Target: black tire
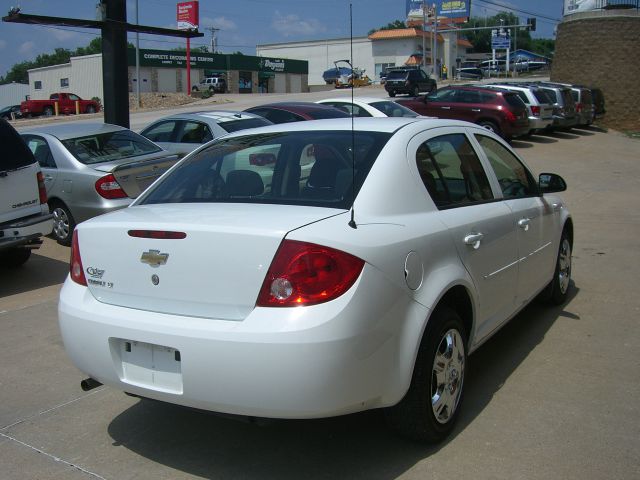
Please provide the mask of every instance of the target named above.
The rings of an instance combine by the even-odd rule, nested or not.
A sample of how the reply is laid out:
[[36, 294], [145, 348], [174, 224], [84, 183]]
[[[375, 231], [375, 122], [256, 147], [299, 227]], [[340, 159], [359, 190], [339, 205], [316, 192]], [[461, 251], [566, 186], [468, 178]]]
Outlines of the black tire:
[[11, 268], [15, 268], [22, 265], [30, 258], [31, 254], [31, 249], [26, 248], [14, 247], [16, 248], [11, 248], [5, 251], [0, 254], [0, 266]]
[[396, 96], [396, 92], [393, 90], [391, 90], [388, 92], [390, 97], [394, 97]]
[[92, 114], [96, 112], [96, 110], [94, 106], [93, 105], [89, 105], [88, 107], [87, 105], [86, 112], [88, 114]]
[[418, 97], [420, 92], [418, 86], [414, 86], [416, 87], [413, 87], [411, 95], [414, 97]]
[[572, 246], [570, 238], [566, 230], [564, 230], [561, 237], [553, 278], [542, 294], [542, 298], [549, 303], [556, 305], [563, 305], [566, 301], [570, 290], [571, 282], [571, 276], [572, 260], [571, 258]]
[[51, 116], [54, 114], [54, 110], [53, 107], [49, 106], [48, 106], [44, 108], [43, 111], [44, 116]]
[[76, 225], [74, 218], [66, 205], [59, 201], [55, 201], [50, 204], [50, 209], [54, 217], [54, 223], [52, 235], [60, 245], [67, 246], [71, 245], [73, 231]]
[[193, 86], [192, 88], [192, 92], [198, 92], [199, 90], [197, 86]]
[[502, 134], [498, 126], [493, 122], [489, 120], [483, 120], [479, 122], [478, 121], [478, 125], [490, 131], [495, 133], [500, 136], [502, 136]]
[[431, 88], [427, 94], [429, 94], [434, 93], [437, 89], [437, 84], [435, 83], [433, 83], [431, 87]]
[[[463, 396], [464, 374], [467, 362], [466, 348], [467, 336], [462, 320], [455, 311], [447, 307], [438, 307], [432, 315], [420, 345], [410, 386], [404, 398], [395, 406], [386, 410], [387, 421], [392, 428], [405, 437], [423, 442], [435, 443], [441, 441], [449, 435], [455, 424], [461, 407]], [[436, 409], [440, 413], [436, 417]]]

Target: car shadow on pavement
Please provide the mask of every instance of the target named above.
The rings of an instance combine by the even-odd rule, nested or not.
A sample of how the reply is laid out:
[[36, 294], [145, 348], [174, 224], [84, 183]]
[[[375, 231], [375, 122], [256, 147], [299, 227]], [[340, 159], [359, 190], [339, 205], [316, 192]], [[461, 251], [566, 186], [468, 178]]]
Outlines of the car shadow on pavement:
[[551, 138], [544, 136], [543, 137], [543, 133], [536, 133], [527, 138], [527, 141], [538, 144], [549, 144], [556, 143], [560, 140], [552, 138]]
[[529, 142], [529, 137], [524, 137], [526, 138], [520, 139], [521, 138], [510, 140], [510, 144], [514, 149], [531, 148], [534, 146]]
[[576, 134], [571, 131], [554, 131], [548, 132], [539, 132], [537, 135], [549, 138], [562, 139], [570, 140], [575, 139], [581, 138], [581, 136]]
[[[158, 464], [203, 478], [290, 479], [341, 478], [390, 479], [398, 477], [445, 446], [476, 419], [517, 368], [542, 341], [554, 322], [560, 317], [577, 318], [571, 311], [570, 298], [566, 309], [533, 303], [522, 312], [470, 357], [464, 404], [459, 420], [451, 436], [442, 444], [433, 446], [416, 443], [398, 437], [386, 427], [382, 411], [378, 410], [328, 419], [306, 420], [276, 420], [260, 425], [148, 400], [141, 400], [112, 420], [107, 429], [115, 447], [124, 447]], [[579, 290], [573, 286], [572, 299]]]
[[586, 130], [585, 127], [579, 126], [581, 127], [576, 127], [572, 128], [571, 133], [576, 135], [585, 136], [592, 136], [596, 135], [596, 133]]
[[0, 298], [7, 296], [26, 292], [62, 283], [69, 272], [69, 263], [39, 255], [33, 252], [30, 258], [24, 265], [14, 268], [8, 268], [0, 266]]

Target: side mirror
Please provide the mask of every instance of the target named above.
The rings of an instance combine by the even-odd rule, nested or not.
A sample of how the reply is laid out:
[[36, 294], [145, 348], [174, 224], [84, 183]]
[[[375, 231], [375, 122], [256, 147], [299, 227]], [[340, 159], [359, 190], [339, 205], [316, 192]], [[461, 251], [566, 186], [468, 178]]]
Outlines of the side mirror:
[[563, 178], [557, 174], [549, 173], [541, 173], [539, 176], [539, 186], [540, 190], [543, 194], [548, 193], [561, 192], [567, 190], [567, 185]]

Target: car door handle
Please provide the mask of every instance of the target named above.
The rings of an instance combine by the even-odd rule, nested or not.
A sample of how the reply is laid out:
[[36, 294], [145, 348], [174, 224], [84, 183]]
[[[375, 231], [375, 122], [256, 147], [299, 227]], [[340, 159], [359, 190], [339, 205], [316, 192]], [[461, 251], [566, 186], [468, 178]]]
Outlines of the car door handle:
[[530, 219], [528, 218], [523, 218], [518, 221], [518, 226], [524, 230], [524, 231], [528, 231], [530, 223]]
[[464, 243], [471, 246], [475, 249], [478, 249], [484, 236], [482, 233], [476, 233], [474, 234], [469, 234], [464, 237]]
[[472, 108], [471, 111], [476, 112], [481, 112], [481, 109]]
[[442, 106], [441, 109], [448, 110], [449, 110], [452, 108], [447, 106]]

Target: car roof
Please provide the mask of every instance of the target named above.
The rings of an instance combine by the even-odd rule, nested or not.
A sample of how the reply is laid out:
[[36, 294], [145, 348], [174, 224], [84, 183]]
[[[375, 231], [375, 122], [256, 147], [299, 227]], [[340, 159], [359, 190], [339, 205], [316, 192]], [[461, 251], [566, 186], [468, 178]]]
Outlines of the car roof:
[[372, 132], [393, 133], [406, 126], [419, 122], [424, 122], [424, 129], [455, 126], [464, 127], [474, 126], [467, 122], [445, 119], [418, 117], [350, 117], [346, 118], [339, 118], [277, 124], [243, 131], [235, 132], [224, 137], [228, 138], [238, 136], [268, 133], [304, 131], [348, 131], [352, 130]]
[[[386, 101], [387, 102], [391, 102], [393, 101], [380, 97], [374, 97], [358, 96], [353, 98], [353, 102], [359, 102], [367, 104]], [[317, 101], [322, 103], [329, 102], [342, 102], [351, 103], [352, 99], [350, 96], [346, 96], [342, 97], [336, 97], [324, 99]]]
[[117, 125], [105, 123], [90, 122], [86, 123], [74, 123], [69, 123], [53, 125], [44, 125], [23, 130], [21, 133], [26, 134], [48, 134], [62, 140], [98, 134], [110, 133], [116, 131], [129, 130], [125, 128]]
[[161, 118], [153, 122], [154, 124], [161, 121], [174, 120], [190, 120], [213, 121], [219, 123], [223, 123], [227, 121], [234, 121], [253, 118], [263, 118], [249, 112], [239, 111], [228, 111], [221, 110], [217, 111], [211, 111], [191, 112], [176, 114]]

